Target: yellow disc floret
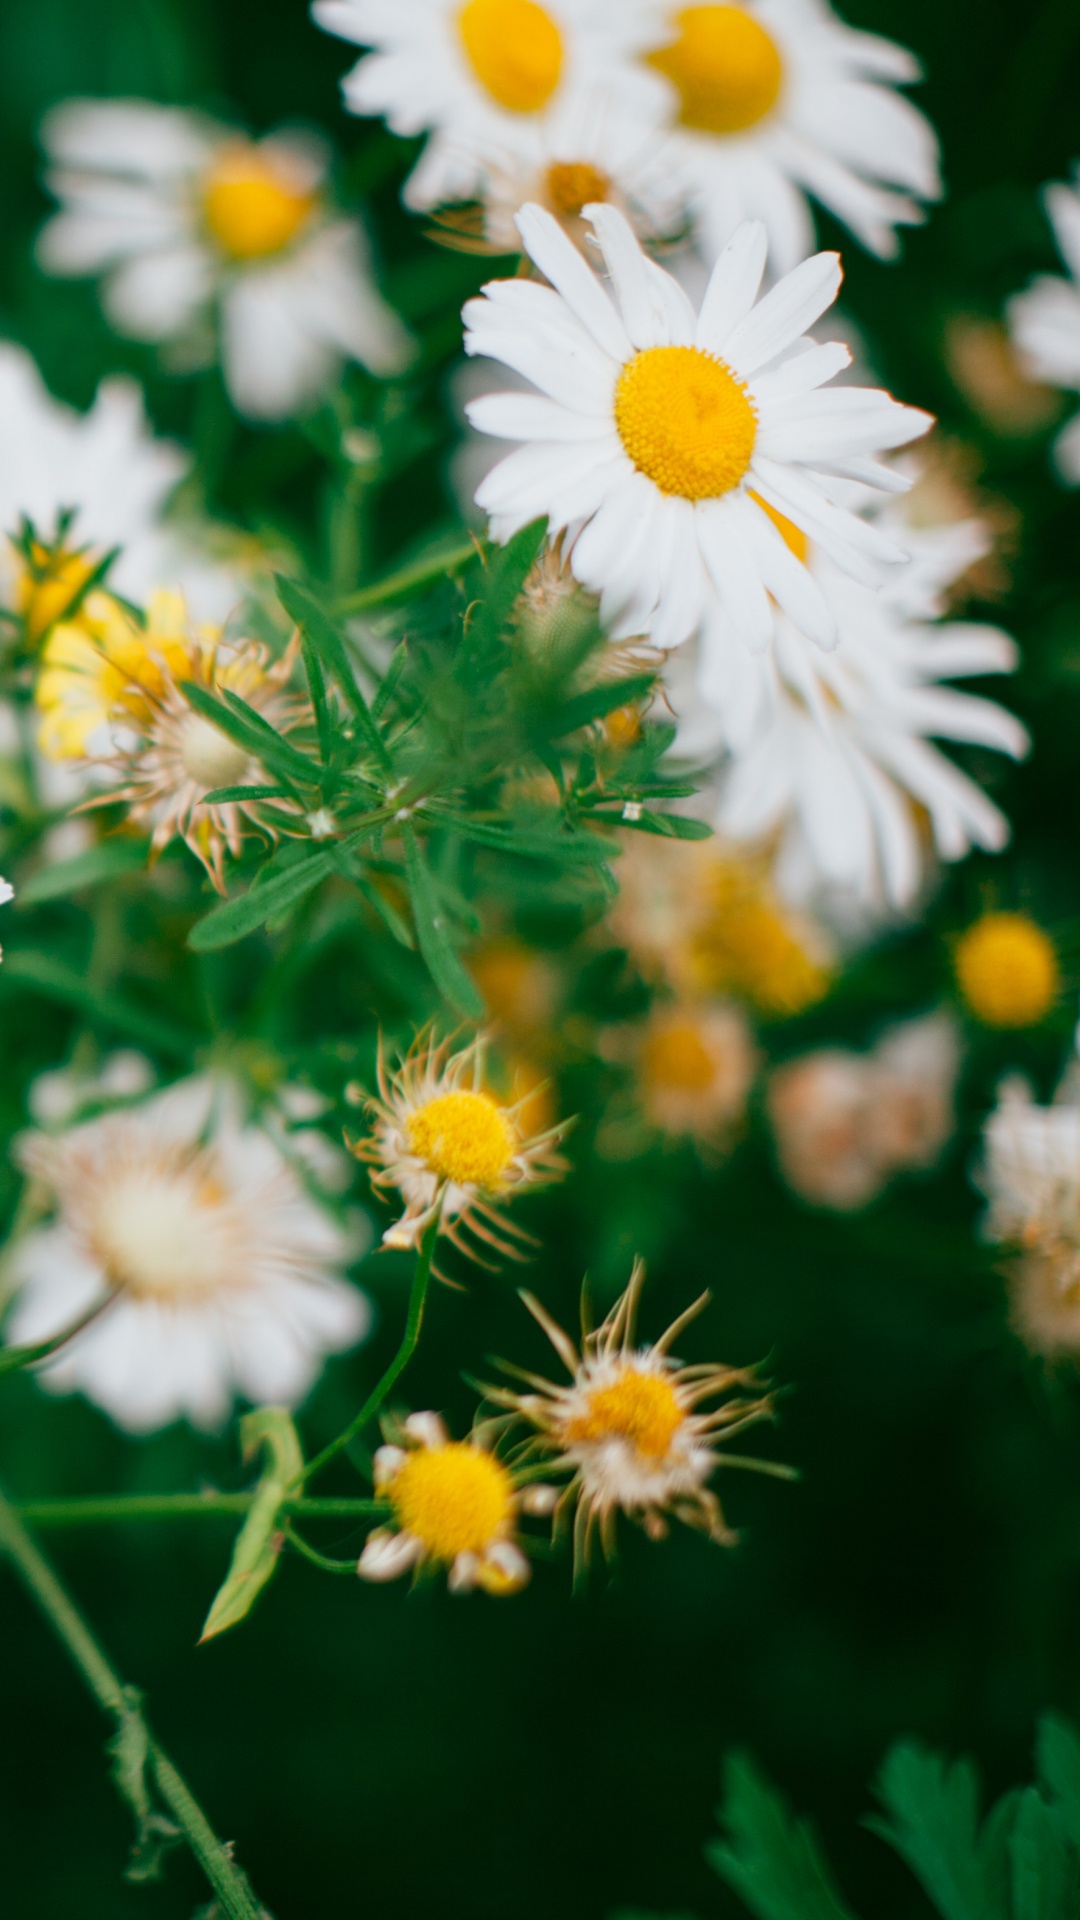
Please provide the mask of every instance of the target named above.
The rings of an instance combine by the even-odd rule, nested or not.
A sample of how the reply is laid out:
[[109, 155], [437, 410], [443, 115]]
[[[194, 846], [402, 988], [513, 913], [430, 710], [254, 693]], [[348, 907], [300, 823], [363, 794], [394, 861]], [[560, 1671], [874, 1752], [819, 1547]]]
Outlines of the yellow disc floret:
[[469, 0], [457, 16], [460, 37], [475, 78], [497, 104], [511, 113], [537, 114], [549, 103], [559, 84], [563, 61], [562, 37], [552, 16], [533, 0]]
[[450, 1563], [461, 1553], [480, 1554], [509, 1532], [514, 1510], [514, 1486], [510, 1474], [497, 1458], [468, 1442], [450, 1442], [441, 1446], [420, 1448], [408, 1455], [385, 1489], [401, 1529], [422, 1542], [427, 1556]]
[[779, 99], [784, 79], [783, 62], [775, 41], [759, 21], [739, 5], [701, 5], [682, 8], [675, 16], [676, 37], [670, 45], [650, 53], [648, 62], [670, 80], [680, 96], [680, 120], [685, 127], [716, 135], [730, 135], [746, 131], [770, 114]]
[[694, 347], [669, 346], [646, 349], [625, 364], [616, 385], [614, 406], [617, 429], [629, 458], [664, 494], [695, 500], [721, 496], [739, 484], [749, 467], [757, 435], [757, 417], [745, 387], [722, 360]]
[[203, 209], [207, 230], [222, 252], [237, 261], [260, 259], [281, 252], [308, 221], [317, 204], [317, 195], [291, 179], [283, 166], [273, 164], [254, 144], [239, 142], [228, 146], [217, 159], [203, 185]]
[[1039, 1023], [1052, 1008], [1059, 989], [1059, 969], [1055, 949], [1048, 935], [1029, 917], [1020, 913], [994, 912], [981, 917], [958, 941], [955, 953], [956, 972], [962, 994], [974, 1016], [987, 1025], [1004, 1028], [1020, 1028]]
[[473, 1185], [491, 1193], [498, 1190], [518, 1148], [517, 1134], [508, 1113], [489, 1095], [480, 1091], [458, 1090], [436, 1096], [409, 1116], [406, 1126], [410, 1150], [439, 1178], [462, 1186]]
[[548, 168], [544, 184], [546, 202], [554, 213], [565, 218], [579, 216], [587, 205], [607, 202], [611, 189], [611, 180], [602, 170], [587, 162], [556, 162]]
[[716, 1075], [715, 1061], [698, 1028], [691, 1019], [664, 1022], [647, 1035], [642, 1046], [641, 1071], [644, 1082], [649, 1088], [693, 1093], [704, 1092], [711, 1086]]
[[628, 1365], [615, 1380], [593, 1387], [587, 1394], [585, 1410], [573, 1416], [565, 1426], [566, 1441], [598, 1443], [618, 1438], [631, 1444], [639, 1455], [654, 1461], [664, 1458], [685, 1416], [674, 1385], [663, 1375]]

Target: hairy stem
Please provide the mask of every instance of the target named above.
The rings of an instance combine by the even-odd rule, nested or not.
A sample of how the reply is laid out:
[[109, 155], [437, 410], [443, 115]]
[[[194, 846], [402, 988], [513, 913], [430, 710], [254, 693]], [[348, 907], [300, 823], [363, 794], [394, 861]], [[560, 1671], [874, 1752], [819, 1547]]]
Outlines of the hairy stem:
[[417, 1264], [411, 1290], [405, 1328], [401, 1343], [392, 1361], [350, 1425], [307, 1464], [304, 1476], [305, 1483], [348, 1446], [365, 1428], [381, 1407], [414, 1353], [419, 1339], [441, 1216], [436, 1215], [427, 1228], [417, 1255]]
[[[68, 1527], [113, 1522], [150, 1521], [197, 1518], [205, 1516], [242, 1517], [250, 1510], [254, 1493], [209, 1493], [118, 1496], [95, 1496], [14, 1503], [14, 1509], [23, 1522], [39, 1527]], [[309, 1519], [332, 1518], [338, 1519], [361, 1518], [384, 1512], [384, 1502], [358, 1498], [304, 1498], [299, 1496], [284, 1500], [280, 1511], [288, 1516]]]
[[215, 1834], [179, 1772], [144, 1723], [136, 1692], [122, 1681], [77, 1608], [27, 1530], [20, 1516], [0, 1491], [0, 1550], [10, 1558], [27, 1590], [65, 1648], [99, 1706], [115, 1720], [118, 1737], [123, 1737], [134, 1719], [145, 1741], [148, 1760], [157, 1788], [203, 1870], [228, 1920], [262, 1920], [262, 1914], [245, 1878]]

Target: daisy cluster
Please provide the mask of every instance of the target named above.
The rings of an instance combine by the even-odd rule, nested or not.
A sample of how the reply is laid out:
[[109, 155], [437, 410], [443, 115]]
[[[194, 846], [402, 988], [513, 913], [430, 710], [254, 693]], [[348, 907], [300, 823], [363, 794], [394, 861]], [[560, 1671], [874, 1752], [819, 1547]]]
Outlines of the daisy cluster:
[[[372, 582], [368, 493], [424, 452], [434, 346], [422, 291], [383, 272], [377, 230], [325, 134], [138, 99], [66, 98], [40, 124], [49, 213], [35, 249], [44, 275], [94, 280], [107, 326], [196, 402], [197, 458], [156, 432], [131, 375], [108, 375], [85, 412], [54, 399], [25, 348], [0, 345], [0, 607], [6, 634], [0, 744], [31, 909], [106, 883], [129, 949], [133, 1005], [112, 998], [109, 920], [81, 981], [54, 953], [21, 976], [186, 1060], [170, 1084], [143, 1053], [104, 1054], [89, 1031], [29, 1090], [32, 1124], [13, 1149], [27, 1196], [4, 1274], [7, 1337], [52, 1392], [80, 1391], [128, 1431], [220, 1426], [242, 1400], [298, 1407], [328, 1360], [366, 1339], [373, 1313], [349, 1271], [374, 1236], [349, 1187], [363, 1173], [386, 1253], [406, 1256], [413, 1276], [400, 1348], [352, 1423], [307, 1466], [294, 1459], [260, 1550], [319, 1553], [282, 1525], [306, 1478], [381, 1423], [362, 1577], [442, 1569], [454, 1590], [517, 1591], [529, 1575], [527, 1520], [571, 1534], [579, 1570], [628, 1515], [656, 1540], [674, 1517], [730, 1543], [713, 1482], [728, 1437], [774, 1411], [753, 1370], [673, 1357], [699, 1301], [651, 1345], [635, 1332], [644, 1271], [574, 1341], [531, 1294], [526, 1303], [567, 1374], [491, 1386], [464, 1440], [433, 1410], [397, 1411], [389, 1396], [421, 1337], [429, 1281], [530, 1258], [537, 1245], [516, 1206], [569, 1175], [574, 1147], [560, 1076], [585, 1086], [579, 1136], [599, 1167], [685, 1149], [713, 1168], [762, 1122], [772, 1163], [801, 1204], [849, 1214], [940, 1161], [954, 1134], [963, 1048], [978, 1030], [1021, 1031], [1051, 1019], [1067, 983], [1063, 941], [1025, 914], [991, 906], [952, 938], [949, 982], [841, 1047], [785, 1037], [883, 931], [915, 923], [949, 863], [1008, 842], [991, 768], [1030, 749], [1022, 722], [967, 681], [1014, 671], [1012, 636], [964, 611], [999, 565], [994, 513], [952, 466], [929, 413], [875, 383], [872, 345], [841, 311], [842, 257], [815, 248], [815, 207], [883, 263], [941, 193], [936, 135], [904, 90], [921, 76], [906, 50], [847, 26], [824, 0], [549, 0], [314, 0], [314, 25], [361, 49], [343, 80], [344, 108], [415, 144], [401, 196], [429, 242], [503, 262], [466, 300], [454, 341], [474, 537], [443, 544], [411, 526], [401, 567]], [[1043, 1352], [1080, 1347], [1073, 1078], [1052, 1110], [1010, 1080], [986, 1131], [987, 1235], [1019, 1250], [1015, 1324]], [[1007, 322], [1027, 376], [1080, 390], [1080, 188], [1056, 185], [1046, 205], [1070, 278], [1044, 276], [1011, 303]], [[290, 475], [309, 446], [327, 457], [327, 564], [289, 526], [224, 525], [213, 427], [227, 454]], [[368, 1038], [305, 1040], [321, 1015], [295, 983], [356, 936], [348, 1006], [380, 1004]], [[219, 991], [212, 957], [265, 928], [286, 953], [278, 972]], [[176, 991], [189, 1026], [140, 1014], [142, 989], [193, 948], [206, 972]], [[1059, 476], [1080, 480], [1080, 436], [1072, 419], [1054, 443]], [[531, 939], [544, 907], [570, 934]], [[287, 1002], [279, 1056], [262, 1033]]]

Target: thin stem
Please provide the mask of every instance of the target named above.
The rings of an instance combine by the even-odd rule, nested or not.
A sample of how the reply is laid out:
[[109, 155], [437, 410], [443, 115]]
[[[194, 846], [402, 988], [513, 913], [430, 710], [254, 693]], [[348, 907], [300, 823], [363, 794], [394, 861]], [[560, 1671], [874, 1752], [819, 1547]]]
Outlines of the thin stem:
[[799, 1470], [790, 1466], [756, 1458], [743, 1456], [719, 1450], [716, 1455], [717, 1465], [752, 1471], [790, 1483], [796, 1483], [800, 1478]]
[[425, 1232], [418, 1254], [403, 1337], [396, 1354], [376, 1386], [350, 1425], [307, 1464], [303, 1478], [305, 1482], [311, 1478], [351, 1443], [363, 1430], [378, 1411], [414, 1353], [419, 1340], [441, 1214], [436, 1214]]
[[34, 1601], [66, 1649], [100, 1708], [115, 1719], [119, 1737], [135, 1722], [146, 1741], [146, 1751], [156, 1784], [207, 1878], [228, 1920], [262, 1920], [262, 1914], [245, 1878], [219, 1840], [174, 1764], [145, 1726], [135, 1689], [125, 1686], [74, 1603], [26, 1529], [18, 1513], [0, 1491], [0, 1550], [9, 1556]]
[[355, 1559], [344, 1561], [324, 1555], [311, 1546], [296, 1530], [292, 1525], [286, 1524], [284, 1531], [286, 1540], [300, 1555], [322, 1570], [337, 1574], [355, 1575], [357, 1571], [357, 1563]]
[[[191, 1494], [101, 1496], [16, 1503], [15, 1510], [24, 1522], [43, 1527], [67, 1527], [111, 1522], [150, 1521], [193, 1518], [206, 1516], [243, 1517], [249, 1510], [255, 1496], [251, 1493], [229, 1494], [212, 1492]], [[358, 1498], [306, 1498], [299, 1496], [284, 1500], [281, 1510], [284, 1514], [304, 1518], [361, 1518], [384, 1512], [384, 1502]]]
[[417, 592], [441, 578], [453, 575], [478, 557], [480, 550], [475, 539], [463, 538], [337, 600], [334, 611], [340, 616], [388, 604]]

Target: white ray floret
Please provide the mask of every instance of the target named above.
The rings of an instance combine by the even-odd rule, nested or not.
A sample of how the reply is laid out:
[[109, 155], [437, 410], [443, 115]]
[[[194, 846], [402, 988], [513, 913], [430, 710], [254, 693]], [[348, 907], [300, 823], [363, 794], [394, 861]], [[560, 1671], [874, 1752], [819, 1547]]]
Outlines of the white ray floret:
[[47, 115], [41, 134], [50, 163], [47, 184], [62, 205], [39, 237], [39, 260], [48, 272], [74, 276], [102, 274], [105, 312], [117, 331], [132, 338], [171, 345], [176, 361], [194, 366], [219, 354], [226, 383], [237, 409], [253, 418], [283, 418], [315, 402], [346, 360], [356, 360], [380, 375], [398, 370], [410, 357], [410, 341], [400, 321], [376, 291], [364, 229], [335, 210], [326, 193], [327, 155], [311, 138], [277, 135], [257, 141], [196, 113], [134, 100], [96, 101], [65, 100]]
[[718, 595], [735, 629], [752, 649], [765, 649], [774, 635], [776, 604], [823, 646], [835, 641], [835, 622], [816, 580], [792, 553], [765, 509], [784, 515], [826, 551], [839, 568], [871, 584], [906, 556], [904, 547], [834, 498], [843, 478], [891, 489], [907, 486], [872, 458], [927, 431], [931, 417], [874, 390], [826, 385], [851, 359], [846, 346], [808, 344], [805, 334], [835, 298], [842, 273], [837, 255], [820, 254], [797, 268], [758, 302], [767, 238], [759, 223], [740, 227], [713, 270], [699, 314], [673, 279], [643, 254], [625, 218], [609, 205], [586, 209], [610, 279], [605, 287], [552, 216], [530, 204], [517, 218], [524, 246], [551, 286], [520, 280], [490, 283], [465, 309], [467, 351], [501, 361], [533, 382], [538, 393], [489, 394], [469, 404], [469, 420], [482, 431], [523, 443], [486, 476], [476, 495], [499, 541], [543, 515], [553, 535], [565, 532], [573, 574], [600, 597], [601, 617], [615, 639], [642, 634], [661, 646], [677, 645], [697, 630], [710, 598]]
[[29, 583], [11, 538], [27, 518], [43, 540], [52, 537], [61, 511], [73, 512], [69, 544], [88, 551], [91, 565], [115, 548], [121, 549], [108, 578], [121, 594], [140, 603], [155, 586], [176, 585], [188, 594], [198, 619], [224, 618], [243, 591], [239, 571], [214, 557], [212, 529], [167, 518], [168, 500], [190, 468], [190, 455], [177, 443], [154, 438], [137, 382], [119, 375], [102, 382], [90, 411], [83, 414], [52, 397], [30, 355], [21, 347], [5, 342], [0, 347], [0, 598], [2, 605], [24, 612]]
[[909, 567], [892, 572], [878, 592], [848, 578], [827, 553], [812, 544], [806, 561], [835, 618], [840, 642], [832, 652], [821, 651], [784, 612], [777, 619], [775, 644], [766, 656], [750, 657], [720, 605], [711, 604], [694, 665], [687, 661], [672, 697], [688, 718], [680, 745], [698, 756], [722, 747], [728, 755], [718, 794], [715, 824], [733, 840], [779, 842], [777, 877], [788, 897], [803, 902], [821, 893], [871, 909], [908, 907], [920, 890], [931, 850], [919, 814], [929, 821], [933, 850], [947, 862], [962, 858], [972, 847], [998, 852], [1008, 840], [1009, 825], [997, 805], [933, 742], [947, 740], [975, 744], [1022, 759], [1030, 744], [1025, 728], [1000, 705], [942, 684], [956, 678], [1012, 672], [1018, 662], [1017, 647], [1008, 634], [988, 625], [942, 618], [945, 589], [989, 547], [986, 531], [975, 521], [927, 530], [910, 526], [894, 506], [879, 516], [912, 553]]
[[643, 137], [656, 123], [665, 105], [655, 77], [634, 58], [648, 47], [649, 23], [633, 21], [631, 10], [600, 0], [428, 0], [314, 0], [313, 17], [326, 31], [370, 49], [342, 82], [346, 106], [359, 115], [383, 115], [394, 132], [404, 136], [430, 135], [423, 154], [406, 185], [404, 199], [413, 208], [428, 208], [482, 196], [491, 168], [535, 170], [542, 164], [552, 125], [588, 118], [600, 93], [610, 96], [619, 113], [635, 115]]
[[681, 6], [678, 0], [627, 0], [628, 25], [648, 28], [648, 65], [665, 86], [673, 162], [683, 172], [689, 204], [706, 258], [713, 259], [742, 219], [761, 218], [769, 230], [771, 264], [786, 272], [812, 250], [814, 234], [808, 196], [824, 205], [876, 255], [890, 259], [898, 253], [897, 227], [922, 221], [922, 204], [941, 194], [938, 142], [929, 121], [896, 89], [921, 78], [918, 62], [905, 49], [886, 39], [849, 29], [823, 0], [744, 0], [743, 4]]
[[[1072, 392], [1080, 392], [1080, 167], [1071, 186], [1058, 182], [1045, 188], [1045, 206], [1069, 277], [1042, 275], [1009, 303], [1008, 318], [1013, 339], [1030, 376]], [[1080, 485], [1080, 411], [1060, 431], [1053, 451], [1060, 476], [1070, 486]]]
[[351, 1347], [365, 1335], [371, 1313], [365, 1295], [342, 1279], [339, 1270], [363, 1248], [309, 1193], [302, 1166], [319, 1176], [321, 1159], [305, 1151], [305, 1135], [290, 1138], [248, 1118], [233, 1084], [201, 1075], [134, 1105], [54, 1134], [33, 1132], [21, 1141], [18, 1157], [56, 1215], [52, 1223], [32, 1230], [13, 1250], [12, 1275], [19, 1292], [4, 1332], [13, 1345], [53, 1339], [102, 1306], [102, 1311], [41, 1370], [42, 1383], [56, 1392], [82, 1391], [130, 1432], [149, 1432], [183, 1416], [209, 1430], [224, 1423], [235, 1397], [294, 1405], [309, 1391], [325, 1355]]

